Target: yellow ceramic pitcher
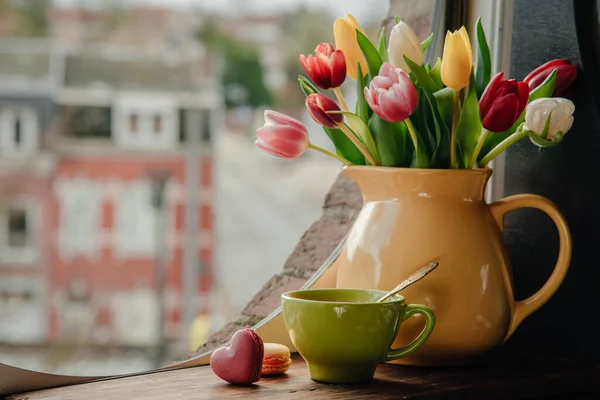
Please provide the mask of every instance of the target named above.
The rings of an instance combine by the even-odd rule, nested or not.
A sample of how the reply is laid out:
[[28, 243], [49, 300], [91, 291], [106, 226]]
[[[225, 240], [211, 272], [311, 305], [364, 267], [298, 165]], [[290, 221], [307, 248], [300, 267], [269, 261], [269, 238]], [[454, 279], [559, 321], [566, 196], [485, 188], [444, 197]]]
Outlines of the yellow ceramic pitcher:
[[[348, 236], [342, 252], [334, 264], [337, 269], [337, 287], [389, 290], [425, 264], [437, 260], [440, 266], [425, 278], [409, 287], [402, 293], [408, 301], [427, 305], [435, 312], [437, 322], [433, 333], [421, 349], [397, 363], [416, 365], [453, 365], [469, 362], [506, 340], [524, 319], [548, 301], [560, 285], [568, 269], [571, 253], [571, 240], [567, 224], [553, 203], [542, 197], [528, 194], [512, 196], [491, 204], [484, 202], [484, 190], [491, 173], [490, 169], [460, 170], [436, 170], [354, 166], [345, 168], [345, 173], [359, 185], [364, 197], [364, 205]], [[503, 216], [509, 211], [525, 207], [537, 208], [547, 213], [557, 226], [560, 239], [560, 249], [556, 266], [550, 278], [538, 292], [524, 301], [514, 301], [511, 266], [501, 236]], [[425, 324], [421, 317], [408, 320], [396, 339], [393, 348], [406, 344], [419, 334]]]

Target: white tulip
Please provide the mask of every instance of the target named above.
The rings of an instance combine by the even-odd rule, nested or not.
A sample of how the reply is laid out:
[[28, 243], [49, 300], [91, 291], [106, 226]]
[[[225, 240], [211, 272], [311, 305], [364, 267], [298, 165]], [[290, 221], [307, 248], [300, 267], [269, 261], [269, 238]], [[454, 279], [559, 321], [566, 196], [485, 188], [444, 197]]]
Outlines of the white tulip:
[[409, 59], [419, 65], [423, 65], [424, 61], [424, 56], [420, 41], [414, 31], [407, 24], [401, 21], [395, 25], [391, 32], [388, 48], [388, 60], [395, 68], [401, 68], [405, 73], [410, 73], [410, 70], [403, 57], [404, 55]]
[[[551, 114], [547, 137], [545, 139], [551, 141], [555, 139], [559, 131], [564, 135], [569, 131], [572, 126], [574, 119], [573, 115], [575, 107], [572, 101], [564, 98], [540, 98], [529, 103], [526, 109], [525, 125], [525, 129], [529, 130], [538, 135], [542, 136], [549, 114]], [[539, 146], [536, 142], [532, 140], [533, 143]]]

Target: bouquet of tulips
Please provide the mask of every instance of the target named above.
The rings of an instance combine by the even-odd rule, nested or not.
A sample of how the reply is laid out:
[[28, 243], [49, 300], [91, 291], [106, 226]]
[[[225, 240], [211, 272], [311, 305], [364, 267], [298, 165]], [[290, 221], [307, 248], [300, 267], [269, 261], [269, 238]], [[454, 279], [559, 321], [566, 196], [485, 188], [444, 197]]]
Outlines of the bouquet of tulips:
[[[432, 41], [433, 35], [421, 43], [412, 29], [397, 17], [386, 47], [386, 35], [383, 29], [376, 45], [370, 41], [354, 18], [348, 14], [347, 19], [339, 18], [334, 22], [335, 46], [323, 42], [316, 47], [315, 54], [299, 57], [300, 64], [310, 79], [299, 75], [300, 87], [307, 96], [305, 105], [313, 119], [322, 126], [335, 146], [335, 154], [310, 143], [306, 127], [298, 120], [274, 111], [265, 111], [265, 125], [257, 130], [257, 146], [276, 156], [294, 158], [311, 148], [336, 158], [347, 165], [426, 168], [470, 168], [483, 167], [513, 143], [526, 137], [539, 147], [555, 146], [561, 141], [573, 123], [574, 104], [569, 100], [558, 96], [567, 95], [578, 69], [564, 60], [553, 60], [535, 69], [521, 83], [513, 79], [505, 80], [503, 71], [491, 77], [490, 53], [480, 19], [476, 25], [476, 60], [474, 64], [470, 37], [464, 27], [446, 34], [443, 55], [434, 65], [424, 64], [424, 52]], [[357, 103], [352, 109], [348, 107], [340, 87], [348, 77], [356, 81]], [[321, 92], [331, 89], [337, 102]]]

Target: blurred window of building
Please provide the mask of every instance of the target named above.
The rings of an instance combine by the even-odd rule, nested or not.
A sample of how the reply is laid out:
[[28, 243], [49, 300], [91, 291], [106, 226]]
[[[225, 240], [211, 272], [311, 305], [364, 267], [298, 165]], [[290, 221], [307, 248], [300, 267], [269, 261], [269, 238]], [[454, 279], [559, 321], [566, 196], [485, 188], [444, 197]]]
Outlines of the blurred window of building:
[[[113, 330], [115, 338], [120, 343], [132, 345], [151, 345], [155, 344], [159, 337], [158, 326], [158, 308], [156, 305], [157, 299], [155, 294], [151, 290], [143, 289], [137, 289], [132, 291], [115, 293], [111, 297], [111, 312], [113, 319]], [[122, 306], [127, 303], [127, 307]]]
[[153, 117], [153, 132], [156, 134], [160, 134], [162, 131], [162, 118], [160, 114], [155, 114]]
[[43, 283], [39, 278], [35, 278], [19, 276], [8, 276], [0, 280], [0, 319], [2, 322], [0, 325], [0, 342], [17, 343], [34, 343], [43, 342], [46, 332], [46, 325], [45, 310], [43, 292]]
[[156, 212], [152, 206], [152, 196], [150, 183], [141, 181], [121, 186], [116, 196], [116, 204], [114, 246], [119, 255], [124, 256], [140, 256], [149, 257], [153, 255], [156, 250], [156, 222], [157, 224]]
[[58, 189], [60, 216], [60, 247], [61, 253], [67, 256], [88, 255], [94, 254], [100, 247], [100, 238], [99, 231], [101, 224], [101, 203], [102, 199], [99, 195], [98, 188], [92, 181], [80, 180], [64, 181], [59, 184]]
[[113, 105], [113, 118], [112, 125], [116, 144], [120, 147], [126, 149], [141, 149], [164, 150], [176, 148], [179, 138], [179, 113], [175, 98], [167, 94], [155, 94], [151, 95], [145, 94], [125, 93], [118, 96]]
[[0, 222], [1, 226], [0, 235], [0, 262], [8, 264], [32, 264], [37, 258], [38, 254], [35, 242], [35, 231], [37, 214], [36, 205], [31, 199], [25, 198], [14, 198], [0, 205]]
[[138, 132], [138, 115], [137, 113], [133, 113], [129, 115], [129, 129], [130, 133], [134, 134]]
[[37, 150], [38, 144], [38, 118], [36, 112], [32, 109], [25, 107], [16, 107], [12, 108], [5, 108], [0, 111], [0, 156], [25, 156], [32, 155]]

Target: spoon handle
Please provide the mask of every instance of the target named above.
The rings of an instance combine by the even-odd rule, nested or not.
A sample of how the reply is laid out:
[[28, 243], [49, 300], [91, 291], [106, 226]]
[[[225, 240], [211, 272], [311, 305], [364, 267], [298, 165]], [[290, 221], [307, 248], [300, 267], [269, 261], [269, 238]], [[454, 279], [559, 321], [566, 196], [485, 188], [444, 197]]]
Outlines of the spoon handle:
[[379, 303], [396, 294], [410, 285], [416, 282], [424, 277], [437, 267], [440, 264], [437, 262], [433, 262], [421, 268], [411, 275], [392, 290], [375, 302]]

